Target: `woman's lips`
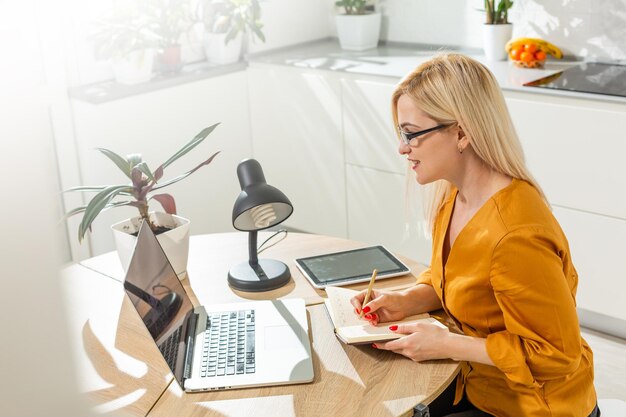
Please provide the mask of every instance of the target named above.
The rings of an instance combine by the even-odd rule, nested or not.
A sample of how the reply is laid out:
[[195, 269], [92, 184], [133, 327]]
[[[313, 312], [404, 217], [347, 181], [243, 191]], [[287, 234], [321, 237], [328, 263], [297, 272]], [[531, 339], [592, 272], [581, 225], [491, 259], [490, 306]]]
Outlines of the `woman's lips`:
[[416, 169], [421, 162], [422, 161], [416, 160], [409, 160], [409, 161], [411, 164], [411, 168], [412, 170], [416, 170]]

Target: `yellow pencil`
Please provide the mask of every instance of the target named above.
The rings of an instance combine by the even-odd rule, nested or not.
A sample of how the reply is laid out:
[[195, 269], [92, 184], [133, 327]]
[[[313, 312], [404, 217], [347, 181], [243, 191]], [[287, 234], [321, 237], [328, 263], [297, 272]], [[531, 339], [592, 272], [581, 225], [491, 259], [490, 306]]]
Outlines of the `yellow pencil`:
[[[364, 307], [370, 300], [371, 294], [373, 287], [377, 274], [377, 269], [374, 269], [367, 289], [362, 307]], [[363, 317], [363, 310], [361, 310], [361, 312], [359, 316], [359, 318]]]

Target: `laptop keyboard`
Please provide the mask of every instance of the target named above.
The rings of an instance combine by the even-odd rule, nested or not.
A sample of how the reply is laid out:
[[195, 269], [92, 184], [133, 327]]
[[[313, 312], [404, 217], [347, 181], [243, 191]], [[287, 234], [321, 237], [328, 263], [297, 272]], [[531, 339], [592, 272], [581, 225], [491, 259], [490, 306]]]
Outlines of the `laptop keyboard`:
[[255, 372], [255, 310], [242, 310], [229, 312], [209, 313], [203, 348], [201, 368], [201, 377], [207, 377], [242, 374], [250, 374]]
[[175, 369], [176, 362], [178, 353], [178, 348], [181, 332], [182, 326], [179, 326], [169, 337], [158, 346], [171, 370]]

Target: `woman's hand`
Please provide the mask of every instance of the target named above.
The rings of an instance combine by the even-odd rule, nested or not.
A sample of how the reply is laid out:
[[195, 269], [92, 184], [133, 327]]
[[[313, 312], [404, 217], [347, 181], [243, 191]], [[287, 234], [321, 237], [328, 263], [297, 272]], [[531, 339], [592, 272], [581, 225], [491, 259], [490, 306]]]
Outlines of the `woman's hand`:
[[355, 308], [355, 314], [360, 315], [362, 309], [365, 317], [372, 325], [376, 325], [380, 322], [398, 321], [408, 316], [407, 297], [401, 292], [378, 290], [372, 290], [371, 299], [364, 307], [363, 302], [365, 297], [366, 291], [362, 291], [355, 296], [350, 301]]
[[416, 362], [435, 359], [444, 359], [450, 357], [446, 349], [454, 335], [449, 332], [448, 328], [439, 326], [428, 322], [418, 322], [410, 324], [394, 326], [390, 326], [390, 330], [405, 336], [392, 341], [375, 343], [373, 347], [384, 350], [389, 350], [402, 355]]

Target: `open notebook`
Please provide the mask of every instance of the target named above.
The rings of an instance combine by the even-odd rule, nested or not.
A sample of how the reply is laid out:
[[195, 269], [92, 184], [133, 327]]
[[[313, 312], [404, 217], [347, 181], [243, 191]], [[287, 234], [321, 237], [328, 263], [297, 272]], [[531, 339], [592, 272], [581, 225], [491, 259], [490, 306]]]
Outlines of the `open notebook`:
[[435, 319], [431, 317], [426, 313], [408, 317], [401, 321], [381, 323], [377, 326], [373, 326], [364, 319], [359, 319], [354, 312], [354, 308], [350, 302], [350, 298], [359, 292], [357, 291], [339, 287], [329, 287], [325, 289], [328, 296], [324, 301], [336, 335], [344, 344], [360, 344], [397, 339], [404, 335], [391, 332], [388, 327], [392, 325], [413, 323], [417, 321], [424, 320], [443, 327], [446, 327]]

